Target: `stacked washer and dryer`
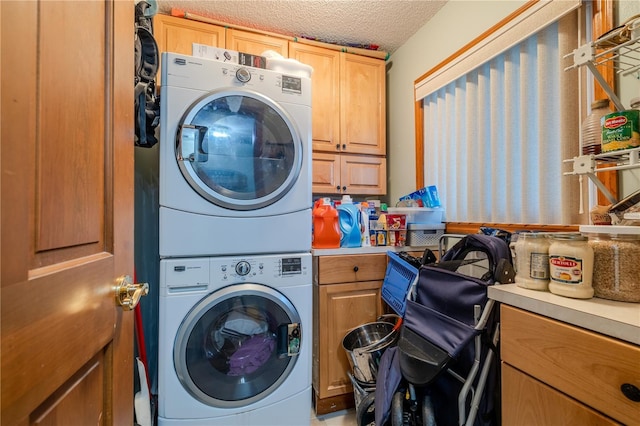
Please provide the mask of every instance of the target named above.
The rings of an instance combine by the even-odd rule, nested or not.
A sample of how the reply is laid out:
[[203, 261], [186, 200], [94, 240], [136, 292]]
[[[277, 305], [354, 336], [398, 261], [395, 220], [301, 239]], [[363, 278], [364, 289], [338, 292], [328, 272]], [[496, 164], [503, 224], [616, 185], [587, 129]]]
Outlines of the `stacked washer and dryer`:
[[183, 426], [208, 425], [302, 425], [311, 422], [312, 278], [311, 251], [311, 89], [309, 77], [166, 52], [162, 57], [159, 207], [160, 293], [159, 299], [158, 424]]

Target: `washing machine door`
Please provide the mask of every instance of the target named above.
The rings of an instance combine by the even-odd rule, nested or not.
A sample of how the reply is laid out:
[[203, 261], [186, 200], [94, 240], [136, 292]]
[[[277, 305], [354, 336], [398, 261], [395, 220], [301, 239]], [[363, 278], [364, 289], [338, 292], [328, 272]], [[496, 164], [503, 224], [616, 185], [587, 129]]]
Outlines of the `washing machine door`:
[[235, 210], [254, 210], [273, 204], [286, 194], [299, 176], [302, 164], [302, 140], [294, 122], [283, 108], [266, 96], [249, 90], [238, 89], [212, 92], [192, 104], [183, 117], [178, 127], [176, 142], [176, 157], [183, 175], [194, 190], [207, 200], [222, 207]]
[[279, 292], [264, 285], [248, 283], [229, 286], [212, 293], [198, 303], [185, 318], [178, 331], [174, 348], [174, 363], [179, 380], [185, 388], [194, 398], [207, 405], [223, 408], [242, 407], [262, 399], [278, 388], [291, 372], [296, 362], [303, 336], [299, 316], [291, 302]]

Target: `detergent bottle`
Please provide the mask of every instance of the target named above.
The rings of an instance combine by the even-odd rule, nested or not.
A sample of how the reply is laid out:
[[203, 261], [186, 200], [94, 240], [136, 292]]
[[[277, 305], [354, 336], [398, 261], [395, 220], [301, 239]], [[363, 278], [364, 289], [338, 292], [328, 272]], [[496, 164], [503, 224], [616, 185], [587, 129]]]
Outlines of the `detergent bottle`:
[[339, 248], [341, 235], [339, 225], [338, 211], [332, 206], [330, 198], [319, 198], [314, 204], [314, 208], [312, 213], [313, 217], [313, 238], [312, 247], [317, 249], [334, 248]]
[[341, 203], [338, 207], [339, 224], [342, 235], [340, 242], [340, 247], [361, 247], [361, 232], [360, 211], [358, 206], [354, 204], [350, 196], [348, 195], [343, 195]]

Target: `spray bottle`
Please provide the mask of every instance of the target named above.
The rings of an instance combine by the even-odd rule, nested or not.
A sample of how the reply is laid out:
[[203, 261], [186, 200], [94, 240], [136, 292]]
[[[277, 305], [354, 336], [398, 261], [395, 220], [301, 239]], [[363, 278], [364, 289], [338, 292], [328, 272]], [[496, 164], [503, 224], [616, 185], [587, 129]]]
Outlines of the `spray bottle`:
[[371, 247], [370, 236], [370, 226], [369, 222], [370, 218], [370, 213], [369, 206], [368, 202], [363, 202], [360, 204], [361, 214], [360, 216], [361, 220], [361, 226], [362, 234], [361, 241], [363, 242], [360, 244], [364, 247]]

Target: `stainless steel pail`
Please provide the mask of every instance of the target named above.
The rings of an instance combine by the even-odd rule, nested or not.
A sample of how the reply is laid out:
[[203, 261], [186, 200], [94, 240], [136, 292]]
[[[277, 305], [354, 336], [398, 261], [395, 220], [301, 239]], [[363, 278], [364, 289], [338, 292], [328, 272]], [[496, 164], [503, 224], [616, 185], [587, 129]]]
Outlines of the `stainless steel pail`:
[[353, 372], [353, 376], [360, 382], [368, 384], [375, 384], [377, 375], [377, 371], [380, 359], [387, 348], [396, 343], [399, 335], [398, 330], [394, 328], [394, 323], [379, 321], [362, 325], [348, 332], [343, 339], [342, 344], [345, 351]]

